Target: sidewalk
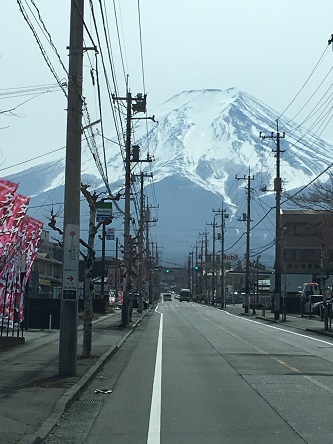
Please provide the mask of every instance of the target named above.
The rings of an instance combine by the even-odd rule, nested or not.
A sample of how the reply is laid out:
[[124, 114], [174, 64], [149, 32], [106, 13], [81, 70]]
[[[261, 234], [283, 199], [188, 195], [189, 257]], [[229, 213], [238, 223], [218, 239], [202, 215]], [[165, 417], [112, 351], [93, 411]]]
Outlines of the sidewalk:
[[[24, 332], [25, 344], [13, 349], [0, 352], [0, 444], [37, 444], [42, 442], [70, 404], [76, 400], [80, 394], [95, 376], [106, 361], [118, 350], [149, 310], [145, 310], [141, 315], [134, 309], [132, 318], [134, 322], [128, 327], [120, 330], [121, 311], [100, 317], [93, 324], [93, 341], [91, 357], [87, 359], [78, 359], [77, 368], [77, 376], [62, 378], [58, 377], [58, 363], [59, 331], [36, 330]], [[78, 333], [78, 356], [82, 348], [82, 326]]]
[[283, 321], [281, 315], [279, 320], [274, 320], [274, 314], [270, 310], [266, 310], [264, 315], [261, 308], [257, 309], [255, 315], [252, 314], [252, 308], [249, 309], [249, 313], [245, 315], [244, 310], [241, 304], [236, 304], [234, 305], [227, 305], [225, 310], [232, 314], [242, 316], [246, 316], [266, 322], [271, 323], [275, 323], [285, 327], [296, 329], [317, 334], [322, 335], [333, 337], [333, 326], [331, 331], [324, 330], [324, 322], [320, 320], [320, 317], [316, 316], [312, 316], [310, 319], [308, 315], [306, 315], [302, 318], [299, 314], [289, 314], [287, 313], [285, 322]]

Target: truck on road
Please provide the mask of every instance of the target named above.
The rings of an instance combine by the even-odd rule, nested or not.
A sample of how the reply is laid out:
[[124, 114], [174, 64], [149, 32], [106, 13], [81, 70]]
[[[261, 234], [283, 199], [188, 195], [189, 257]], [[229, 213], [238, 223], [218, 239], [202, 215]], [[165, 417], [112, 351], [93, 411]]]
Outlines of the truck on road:
[[180, 302], [185, 301], [190, 302], [192, 298], [191, 291], [190, 289], [184, 288], [185, 289], [181, 289], [179, 295], [179, 300]]

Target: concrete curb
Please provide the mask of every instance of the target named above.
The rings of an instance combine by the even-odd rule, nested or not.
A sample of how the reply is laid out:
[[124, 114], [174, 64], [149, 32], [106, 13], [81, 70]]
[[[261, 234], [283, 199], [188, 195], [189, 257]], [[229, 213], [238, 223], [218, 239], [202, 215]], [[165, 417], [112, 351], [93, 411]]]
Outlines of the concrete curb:
[[305, 331], [313, 333], [324, 336], [331, 337], [332, 339], [333, 335], [333, 330], [332, 332], [324, 330], [315, 329], [309, 328], [305, 328]]
[[114, 345], [101, 356], [83, 376], [80, 380], [64, 393], [56, 403], [50, 417], [46, 419], [33, 435], [26, 435], [23, 439], [19, 441], [19, 444], [42, 444], [54, 427], [58, 424], [66, 410], [77, 400], [80, 395], [94, 378], [104, 364], [117, 352], [132, 333], [137, 325], [141, 322], [143, 318], [150, 310], [142, 314], [142, 316], [134, 322], [129, 331]]

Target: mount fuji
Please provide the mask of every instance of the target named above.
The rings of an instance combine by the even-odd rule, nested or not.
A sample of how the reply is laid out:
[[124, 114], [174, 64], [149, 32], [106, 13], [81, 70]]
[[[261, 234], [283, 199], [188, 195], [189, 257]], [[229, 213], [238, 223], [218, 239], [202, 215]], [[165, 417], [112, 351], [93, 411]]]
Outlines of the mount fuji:
[[[145, 191], [152, 214], [159, 221], [151, 225], [151, 232], [160, 250], [161, 264], [185, 265], [190, 251], [197, 247], [200, 233], [207, 230], [209, 242], [208, 250], [212, 250], [212, 223], [214, 217], [217, 225], [222, 220], [216, 211], [223, 207], [230, 216], [226, 220], [225, 243], [226, 251], [238, 253], [241, 258], [245, 253], [245, 225], [241, 218], [246, 211], [246, 188], [248, 178], [251, 184], [251, 223], [252, 227], [250, 244], [251, 256], [261, 255], [261, 262], [270, 266], [273, 262], [273, 244], [275, 235], [273, 182], [276, 175], [275, 155], [276, 147], [277, 121], [281, 138], [281, 174], [284, 190], [291, 191], [307, 184], [324, 170], [333, 160], [332, 144], [279, 114], [271, 108], [248, 94], [235, 88], [224, 90], [211, 89], [184, 91], [172, 97], [156, 109], [155, 117], [157, 121], [150, 127], [141, 120], [135, 126], [135, 143], [141, 147], [140, 159], [151, 155], [153, 162], [141, 163], [142, 171], [153, 175], [153, 179], [145, 182]], [[42, 220], [46, 218], [51, 204], [61, 209], [63, 198], [65, 161], [64, 157], [34, 166], [6, 178], [20, 183], [20, 193], [31, 196], [30, 213]], [[106, 146], [106, 159], [110, 188], [115, 192], [124, 188], [124, 175], [123, 152], [110, 141]], [[102, 190], [104, 185], [88, 147], [82, 146], [82, 182], [91, 184], [91, 189]], [[87, 205], [82, 201], [82, 215], [81, 230], [88, 230]], [[122, 239], [122, 217], [118, 216], [113, 223]], [[137, 163], [133, 167], [133, 175], [138, 175], [141, 167]], [[260, 133], [268, 136], [264, 141]], [[217, 242], [216, 251], [221, 247]]]

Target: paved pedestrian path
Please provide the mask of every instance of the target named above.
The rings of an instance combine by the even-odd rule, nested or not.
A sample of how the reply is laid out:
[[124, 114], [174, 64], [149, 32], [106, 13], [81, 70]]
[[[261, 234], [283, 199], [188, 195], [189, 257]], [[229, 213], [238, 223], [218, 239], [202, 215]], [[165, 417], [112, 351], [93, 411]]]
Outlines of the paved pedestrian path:
[[[51, 429], [59, 420], [66, 409], [80, 394], [98, 372], [104, 363], [115, 353], [148, 311], [141, 313], [133, 311], [132, 322], [129, 327], [120, 329], [121, 311], [99, 317], [93, 324], [93, 340], [91, 357], [87, 359], [77, 359], [77, 376], [62, 378], [58, 377], [59, 331], [35, 330], [24, 332], [25, 344], [0, 353], [0, 444], [41, 444]], [[80, 354], [82, 346], [82, 326], [78, 334], [78, 353]]]

